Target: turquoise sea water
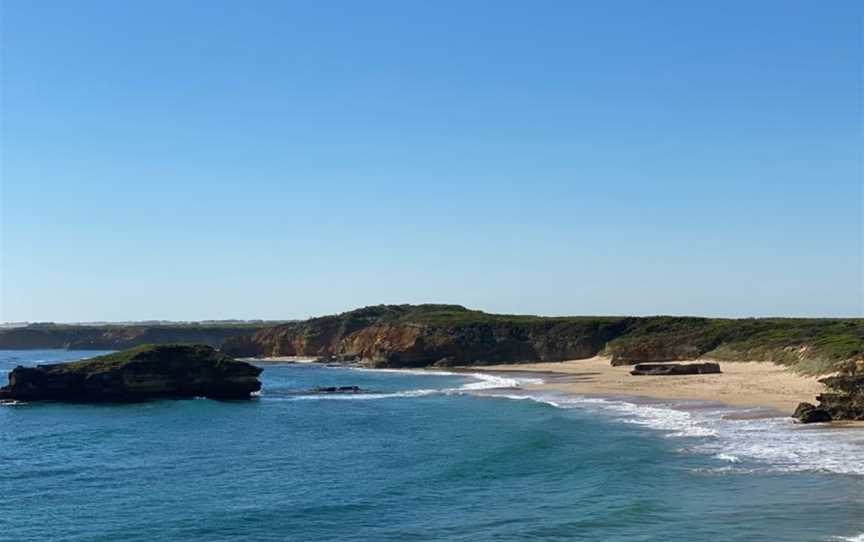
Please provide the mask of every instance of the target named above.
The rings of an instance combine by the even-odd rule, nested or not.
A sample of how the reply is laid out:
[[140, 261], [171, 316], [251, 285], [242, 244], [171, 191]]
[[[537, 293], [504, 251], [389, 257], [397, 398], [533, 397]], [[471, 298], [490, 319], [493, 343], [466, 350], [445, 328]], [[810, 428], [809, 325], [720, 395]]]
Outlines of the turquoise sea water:
[[[733, 419], [749, 413], [707, 404], [682, 404], [531, 394], [506, 387], [516, 382], [496, 377], [364, 371], [308, 365], [265, 366], [262, 396], [249, 402], [161, 401], [130, 405], [31, 404], [0, 407], [0, 541], [374, 541], [398, 540], [782, 541], [864, 540], [864, 432], [800, 428], [781, 418]], [[38, 351], [0, 351], [0, 380], [13, 366], [86, 357], [94, 352]], [[358, 385], [379, 392], [366, 397], [296, 397], [290, 392], [318, 385]]]

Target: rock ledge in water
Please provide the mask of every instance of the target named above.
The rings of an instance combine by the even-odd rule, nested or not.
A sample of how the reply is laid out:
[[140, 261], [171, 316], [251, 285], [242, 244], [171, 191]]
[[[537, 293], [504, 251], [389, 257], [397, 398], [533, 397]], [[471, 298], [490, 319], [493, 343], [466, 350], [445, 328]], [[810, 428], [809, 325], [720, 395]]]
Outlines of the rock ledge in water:
[[631, 375], [658, 375], [662, 376], [679, 375], [708, 374], [714, 374], [721, 373], [720, 367], [718, 363], [708, 362], [709, 363], [669, 364], [637, 364], [630, 372]]
[[215, 399], [246, 399], [262, 387], [258, 377], [262, 369], [248, 363], [237, 361], [205, 345], [146, 345], [128, 350], [75, 362], [28, 367], [18, 366], [10, 373], [8, 386], [0, 389], [0, 399], [28, 401], [49, 400], [75, 402], [131, 402], [157, 398], [182, 398], [205, 397]]

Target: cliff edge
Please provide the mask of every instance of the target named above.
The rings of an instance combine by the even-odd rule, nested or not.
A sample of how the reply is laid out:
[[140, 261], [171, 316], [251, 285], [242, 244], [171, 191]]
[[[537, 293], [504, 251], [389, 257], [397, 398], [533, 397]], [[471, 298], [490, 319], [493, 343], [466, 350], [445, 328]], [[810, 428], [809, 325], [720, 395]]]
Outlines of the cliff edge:
[[864, 353], [864, 319], [797, 319], [791, 318], [723, 319], [661, 316], [643, 317], [553, 317], [490, 314], [456, 305], [379, 305], [264, 329], [249, 335], [228, 339], [221, 349], [236, 357], [307, 356], [340, 361], [352, 361], [376, 367], [412, 367], [542, 362], [589, 358], [599, 354], [609, 355], [615, 365], [700, 359], [723, 361], [769, 361], [795, 367], [802, 372], [817, 374], [831, 372], [836, 365]]

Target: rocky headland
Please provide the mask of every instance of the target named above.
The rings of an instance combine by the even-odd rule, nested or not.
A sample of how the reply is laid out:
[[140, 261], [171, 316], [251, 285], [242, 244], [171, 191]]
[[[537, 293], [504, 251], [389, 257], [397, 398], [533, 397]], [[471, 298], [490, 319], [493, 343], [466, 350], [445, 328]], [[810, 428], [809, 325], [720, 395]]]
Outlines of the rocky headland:
[[837, 365], [864, 353], [864, 319], [718, 319], [691, 317], [550, 317], [490, 314], [454, 305], [382, 305], [364, 308], [340, 314], [287, 323], [226, 340], [222, 351], [238, 357], [306, 356], [335, 361], [359, 363], [375, 367], [413, 367], [531, 363], [583, 359], [605, 354], [616, 365], [706, 359], [714, 361], [769, 361], [793, 367], [800, 372], [815, 374], [832, 372]]
[[124, 351], [74, 362], [27, 367], [19, 366], [10, 372], [8, 385], [0, 389], [0, 399], [31, 402], [44, 400], [74, 402], [132, 402], [160, 398], [185, 398], [204, 397], [214, 399], [248, 399], [252, 393], [261, 389], [258, 377], [262, 369], [248, 363], [237, 361], [207, 345], [147, 345]]

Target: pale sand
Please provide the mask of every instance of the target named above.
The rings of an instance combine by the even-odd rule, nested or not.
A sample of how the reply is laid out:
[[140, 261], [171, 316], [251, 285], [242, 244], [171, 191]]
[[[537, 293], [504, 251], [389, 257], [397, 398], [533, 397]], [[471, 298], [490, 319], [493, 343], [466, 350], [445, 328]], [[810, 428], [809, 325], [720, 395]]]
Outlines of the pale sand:
[[484, 366], [483, 371], [508, 372], [538, 372], [551, 373], [544, 384], [524, 385], [524, 389], [545, 389], [583, 395], [615, 395], [638, 396], [662, 399], [715, 401], [734, 406], [756, 406], [772, 408], [786, 414], [791, 414], [799, 403], [804, 401], [815, 403], [815, 397], [826, 388], [814, 378], [798, 375], [781, 366], [765, 362], [720, 362], [722, 374], [675, 376], [633, 376], [629, 374], [632, 366], [612, 367], [608, 358], [596, 357], [588, 359], [562, 362]]

